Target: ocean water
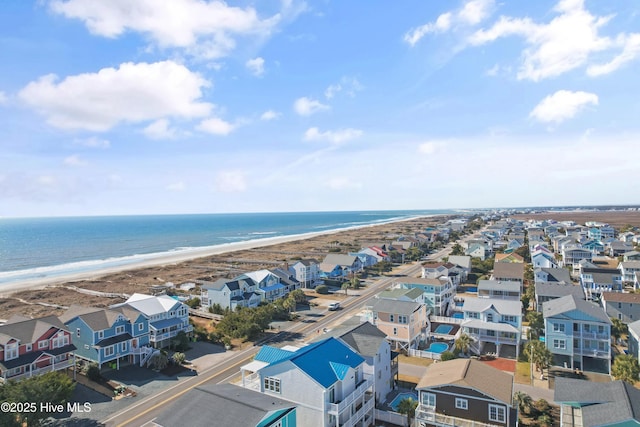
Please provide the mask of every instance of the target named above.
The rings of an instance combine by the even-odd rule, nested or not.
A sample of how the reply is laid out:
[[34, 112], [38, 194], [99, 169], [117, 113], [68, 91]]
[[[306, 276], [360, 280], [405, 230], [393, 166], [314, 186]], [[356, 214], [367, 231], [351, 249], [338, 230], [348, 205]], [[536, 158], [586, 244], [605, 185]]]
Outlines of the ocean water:
[[371, 224], [377, 224], [418, 216], [454, 213], [446, 210], [426, 210], [422, 211], [376, 211], [342, 212], [210, 214], [202, 215], [160, 215], [44, 218], [0, 218], [0, 285], [37, 278], [95, 270], [106, 267], [127, 265], [175, 251], [184, 251], [258, 239], [340, 229]]

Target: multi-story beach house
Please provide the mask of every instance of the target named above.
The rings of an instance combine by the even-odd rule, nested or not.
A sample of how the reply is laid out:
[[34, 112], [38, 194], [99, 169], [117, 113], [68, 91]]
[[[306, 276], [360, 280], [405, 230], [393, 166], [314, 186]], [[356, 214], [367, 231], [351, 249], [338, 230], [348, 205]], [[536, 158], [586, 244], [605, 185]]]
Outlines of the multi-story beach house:
[[399, 287], [407, 289], [420, 289], [423, 294], [423, 301], [427, 307], [427, 311], [436, 316], [445, 316], [449, 311], [455, 295], [455, 287], [447, 277], [435, 278], [418, 278], [405, 276], [397, 278], [395, 282]]
[[611, 333], [611, 321], [602, 308], [593, 303], [572, 295], [568, 295], [544, 303], [543, 310], [545, 329], [545, 340], [546, 346], [554, 356], [554, 365], [578, 370], [600, 372], [609, 374], [611, 366], [611, 353], [610, 349]]
[[628, 352], [636, 358], [640, 360], [640, 320], [636, 320], [638, 321], [633, 322], [628, 325]]
[[462, 308], [464, 316], [464, 321], [461, 326], [464, 333], [470, 336], [474, 342], [471, 349], [479, 355], [488, 352], [503, 356], [518, 357], [521, 338], [522, 314], [522, 303], [518, 300], [483, 298], [466, 298]]
[[586, 260], [591, 262], [593, 257], [593, 253], [589, 250], [584, 248], [578, 244], [572, 244], [564, 247], [561, 252], [564, 266], [572, 266], [575, 274], [577, 271], [576, 265], [582, 260]]
[[320, 265], [320, 277], [325, 279], [345, 280], [352, 274], [359, 272], [363, 269], [362, 261], [357, 256], [341, 254], [328, 254]]
[[35, 319], [30, 319], [19, 316], [13, 316], [8, 322], [0, 326], [0, 384], [8, 380], [18, 380], [49, 372], [75, 367], [75, 358], [74, 354], [76, 347], [71, 341], [70, 332], [58, 318], [51, 316]]
[[545, 251], [537, 251], [531, 254], [531, 261], [533, 268], [557, 268], [558, 264], [553, 254], [549, 252]]
[[149, 327], [149, 341], [152, 347], [157, 348], [163, 348], [169, 345], [174, 338], [181, 332], [184, 332], [187, 336], [191, 336], [193, 328], [189, 321], [187, 305], [167, 295], [153, 296], [134, 293], [126, 302], [110, 307], [116, 309], [125, 305], [133, 308], [141, 313], [146, 317]]
[[620, 380], [604, 383], [561, 377], [557, 377], [555, 381], [554, 401], [560, 405], [560, 426], [565, 427], [579, 427], [600, 426], [619, 427], [640, 426], [640, 391], [632, 385]]
[[374, 390], [374, 380], [371, 375], [365, 373], [365, 359], [339, 339], [331, 337], [301, 348], [278, 348], [267, 346], [262, 347], [252, 362], [242, 367], [242, 386], [272, 396], [294, 402], [297, 408], [297, 426], [350, 426], [369, 426], [373, 421], [375, 405]]
[[584, 293], [587, 298], [592, 300], [599, 299], [603, 291], [604, 292], [621, 292], [623, 288], [622, 275], [619, 270], [615, 269], [601, 268], [582, 268], [580, 274], [580, 283], [583, 288]]
[[618, 241], [614, 241], [609, 244], [608, 250], [609, 248], [609, 256], [614, 257], [623, 256], [623, 254], [627, 252], [632, 251], [634, 247], [631, 243]]
[[417, 348], [419, 341], [424, 338], [428, 315], [426, 306], [420, 303], [380, 298], [374, 298], [365, 304], [365, 312], [364, 319], [372, 323], [385, 333], [389, 342], [393, 350], [406, 350]]
[[535, 307], [536, 311], [542, 313], [544, 303], [556, 299], [569, 295], [573, 295], [579, 298], [584, 298], [583, 289], [579, 286], [571, 283], [559, 282], [535, 282]]
[[572, 283], [571, 275], [567, 269], [561, 268], [534, 268], [534, 279], [535, 283], [545, 282], [552, 283]]
[[492, 298], [501, 299], [520, 300], [521, 292], [521, 284], [517, 282], [513, 281], [479, 280], [477, 289], [478, 293], [478, 298]]
[[320, 276], [319, 262], [315, 259], [302, 259], [289, 266], [288, 270], [299, 283], [305, 288], [314, 288]]
[[204, 307], [211, 307], [217, 304], [223, 309], [227, 309], [234, 310], [238, 307], [257, 307], [262, 300], [262, 295], [256, 292], [257, 285], [250, 278], [236, 278], [231, 280], [225, 279], [219, 279], [214, 282], [203, 281], [201, 280], [195, 281], [201, 285], [201, 305]]
[[110, 309], [72, 305], [58, 318], [71, 333], [72, 342], [77, 348], [76, 354], [81, 359], [96, 363], [101, 368], [107, 364], [114, 369], [119, 369], [122, 363], [138, 363], [143, 364], [154, 351], [150, 348], [149, 329], [149, 322], [145, 315], [130, 306], [122, 306]]
[[627, 324], [640, 320], [640, 294], [633, 293], [611, 292], [603, 292], [601, 295], [601, 303], [608, 317], [618, 319]]
[[419, 403], [415, 413], [416, 426], [435, 426], [439, 427], [460, 426], [487, 427], [494, 426], [515, 427], [518, 421], [517, 408], [512, 404], [513, 376], [473, 359], [457, 359], [429, 365], [417, 386]]
[[631, 285], [634, 281], [636, 273], [640, 273], [640, 259], [635, 261], [623, 261], [618, 264], [618, 269], [621, 273], [623, 282]]
[[464, 282], [467, 278], [471, 271], [471, 257], [463, 255], [449, 255], [448, 261], [456, 266], [460, 273], [460, 283]]
[[514, 281], [519, 283], [522, 288], [524, 281], [524, 263], [516, 263], [496, 262], [494, 264], [494, 268], [493, 272], [491, 276], [491, 280], [502, 281]]

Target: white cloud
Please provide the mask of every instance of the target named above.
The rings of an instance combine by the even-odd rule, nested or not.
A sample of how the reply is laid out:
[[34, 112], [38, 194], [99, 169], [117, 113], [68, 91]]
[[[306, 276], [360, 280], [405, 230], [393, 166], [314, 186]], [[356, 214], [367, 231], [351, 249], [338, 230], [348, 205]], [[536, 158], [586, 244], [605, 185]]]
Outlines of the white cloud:
[[216, 117], [213, 117], [208, 119], [203, 120], [196, 128], [200, 131], [216, 135], [220, 135], [225, 136], [231, 133], [236, 127], [235, 125]]
[[3, 105], [8, 103], [8, 96], [2, 91], [0, 91], [0, 105]]
[[295, 100], [293, 108], [296, 113], [302, 116], [309, 116], [317, 112], [329, 110], [330, 108], [329, 106], [321, 103], [321, 102], [306, 97], [302, 97]]
[[494, 8], [494, 0], [469, 0], [464, 4], [462, 8], [456, 11], [443, 13], [434, 22], [430, 22], [415, 28], [407, 32], [404, 37], [404, 41], [413, 46], [419, 42], [424, 36], [430, 33], [440, 33], [449, 31], [455, 26], [474, 26], [478, 24], [488, 17]]
[[78, 139], [74, 140], [74, 144], [86, 147], [93, 148], [100, 148], [105, 149], [110, 148], [110, 141], [106, 139], [99, 138], [94, 136], [88, 138], [82, 139]]
[[123, 63], [117, 68], [105, 68], [96, 73], [90, 73], [70, 76], [59, 82], [55, 75], [47, 75], [30, 83], [20, 91], [19, 96], [24, 102], [47, 117], [47, 122], [56, 127], [66, 129], [85, 129], [95, 131], [105, 131], [122, 122], [137, 122], [153, 120], [169, 116], [189, 118], [202, 117], [209, 114], [213, 105], [199, 100], [202, 96], [202, 89], [210, 84], [198, 74], [192, 72], [184, 66], [171, 61], [164, 61], [155, 63]]
[[245, 65], [250, 71], [253, 75], [258, 76], [258, 77], [263, 75], [265, 70], [264, 69], [264, 59], [260, 57], [256, 57], [258, 58], [251, 59], [246, 62]]
[[430, 142], [425, 142], [420, 144], [418, 147], [418, 151], [420, 154], [424, 154], [428, 155], [433, 154], [439, 151], [446, 145], [444, 142], [438, 141], [428, 141]]
[[177, 132], [175, 128], [170, 127], [170, 122], [166, 119], [159, 119], [150, 124], [143, 129], [143, 133], [150, 139], [171, 139], [176, 137]]
[[226, 171], [222, 171], [217, 174], [214, 185], [216, 191], [228, 193], [243, 192], [247, 190], [247, 185], [245, 173], [239, 170], [228, 170]]
[[341, 92], [347, 93], [346, 94], [351, 97], [354, 97], [357, 92], [363, 89], [362, 85], [356, 78], [352, 77], [343, 76], [340, 80], [340, 82], [331, 85], [326, 88], [324, 94], [327, 99], [332, 99], [336, 95]]
[[66, 157], [63, 162], [65, 165], [70, 166], [86, 166], [88, 163], [84, 160], [78, 155], [72, 155], [67, 157]]
[[173, 183], [172, 183], [166, 186], [166, 189], [170, 191], [180, 192], [185, 190], [186, 189], [186, 185], [181, 181]]
[[81, 20], [92, 34], [110, 38], [116, 38], [130, 31], [142, 33], [157, 45], [163, 48], [186, 48], [187, 53], [213, 59], [228, 55], [235, 47], [235, 37], [250, 35], [262, 37], [269, 36], [282, 18], [281, 13], [265, 19], [261, 19], [254, 8], [229, 6], [224, 1], [172, 0], [168, 2], [151, 0], [116, 0], [104, 1], [82, 0], [55, 0], [50, 3], [51, 10], [68, 18]]
[[471, 45], [480, 45], [495, 41], [499, 38], [515, 35], [523, 37], [528, 46], [522, 53], [522, 63], [517, 74], [518, 79], [525, 79], [536, 81], [546, 78], [557, 76], [586, 64], [591, 54], [612, 48], [612, 41], [607, 37], [603, 37], [598, 34], [600, 29], [609, 21], [611, 17], [597, 17], [586, 11], [582, 0], [562, 0], [553, 9], [559, 14], [548, 23], [537, 24], [529, 18], [516, 18], [503, 16], [488, 29], [479, 30], [470, 36], [468, 40]]
[[598, 96], [595, 94], [581, 91], [573, 92], [565, 90], [560, 90], [546, 97], [531, 111], [530, 116], [541, 122], [550, 123], [550, 122], [559, 123], [568, 119], [572, 118], [588, 105], [598, 105]]
[[640, 57], [640, 33], [634, 33], [632, 34], [619, 36], [615, 43], [622, 46], [622, 52], [616, 56], [608, 63], [590, 66], [587, 70], [587, 74], [591, 76], [598, 76], [611, 73], [627, 63], [639, 57]]
[[333, 144], [340, 144], [360, 137], [363, 133], [361, 130], [349, 128], [344, 129], [340, 129], [336, 131], [328, 131], [322, 132], [316, 127], [311, 127], [305, 133], [304, 140], [309, 141], [322, 141], [329, 142]]
[[260, 119], [266, 121], [268, 121], [276, 119], [280, 117], [282, 113], [272, 110], [267, 110], [261, 115]]

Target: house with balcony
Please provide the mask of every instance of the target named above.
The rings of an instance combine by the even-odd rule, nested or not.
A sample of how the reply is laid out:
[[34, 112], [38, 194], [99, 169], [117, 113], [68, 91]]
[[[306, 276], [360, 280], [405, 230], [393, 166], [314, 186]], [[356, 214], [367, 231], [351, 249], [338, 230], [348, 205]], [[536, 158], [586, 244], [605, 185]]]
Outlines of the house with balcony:
[[254, 292], [261, 296], [262, 301], [273, 302], [278, 299], [283, 298], [290, 292], [299, 288], [299, 282], [287, 271], [279, 269], [268, 270], [267, 268], [260, 270], [244, 273], [236, 277], [236, 280], [246, 280], [255, 284]]
[[207, 383], [191, 389], [187, 393], [165, 405], [165, 410], [151, 422], [145, 425], [149, 427], [169, 427], [182, 425], [201, 426], [217, 425], [224, 426], [271, 427], [296, 427], [297, 409], [295, 403], [269, 395], [231, 384], [215, 384]]
[[618, 269], [621, 273], [623, 282], [627, 284], [632, 284], [634, 281], [636, 273], [640, 273], [640, 260], [632, 261], [623, 261], [618, 264]]
[[395, 282], [399, 287], [407, 289], [418, 289], [422, 291], [423, 295], [422, 301], [426, 304], [428, 313], [439, 316], [445, 316], [450, 310], [453, 303], [453, 298], [455, 295], [455, 288], [451, 282], [447, 277], [435, 278], [418, 278], [405, 276], [397, 278]]
[[543, 303], [569, 295], [573, 295], [579, 298], [584, 298], [584, 294], [581, 286], [575, 285], [570, 282], [569, 283], [563, 282], [535, 282], [535, 307], [536, 311], [542, 313]]
[[70, 332], [56, 316], [49, 316], [36, 319], [30, 319], [19, 316], [12, 316], [7, 323], [0, 325], [0, 385], [7, 380], [19, 380], [48, 372], [56, 371], [75, 367], [75, 353], [76, 347], [71, 341]]
[[564, 247], [561, 252], [564, 266], [571, 266], [576, 274], [577, 270], [576, 266], [580, 261], [585, 260], [591, 262], [593, 258], [593, 253], [589, 250], [584, 248], [580, 245], [573, 244], [575, 245], [569, 245]]
[[414, 302], [394, 300], [392, 299], [374, 298], [365, 304], [365, 314], [363, 320], [369, 321], [386, 334], [387, 339], [390, 343], [393, 350], [409, 350], [417, 347], [421, 339], [425, 338], [425, 333], [428, 316], [426, 305]]
[[416, 426], [434, 426], [441, 427], [458, 426], [491, 427], [499, 426], [516, 427], [518, 420], [517, 407], [512, 403], [513, 383], [513, 376], [474, 359], [456, 359], [429, 365], [416, 387], [419, 403], [415, 413]]
[[618, 319], [627, 324], [640, 320], [640, 294], [633, 293], [611, 292], [603, 292], [601, 295], [601, 303], [608, 317]]
[[535, 283], [540, 283], [544, 282], [553, 283], [572, 283], [571, 275], [567, 269], [563, 268], [534, 268], [534, 279]]
[[628, 325], [628, 351], [631, 355], [640, 360], [640, 320], [636, 321]]
[[114, 369], [119, 369], [121, 364], [139, 363], [143, 365], [154, 351], [150, 346], [149, 333], [149, 324], [146, 316], [137, 310], [127, 306], [122, 306], [115, 308], [101, 308], [72, 305], [58, 318], [71, 333], [72, 342], [77, 348], [76, 354], [79, 358], [98, 364], [100, 369], [107, 364]]
[[582, 243], [582, 247], [591, 251], [594, 255], [595, 256], [601, 255], [604, 253], [605, 247], [603, 243], [601, 241], [597, 240], [589, 240]]
[[204, 307], [211, 307], [217, 304], [223, 309], [236, 310], [237, 307], [257, 307], [262, 300], [262, 295], [256, 292], [257, 285], [252, 279], [245, 277], [246, 278], [223, 279], [219, 279], [214, 282], [200, 280], [196, 281], [201, 285], [201, 305]]
[[488, 254], [487, 247], [481, 243], [470, 243], [465, 251], [465, 255], [466, 255], [472, 258], [478, 258], [484, 261]]
[[346, 280], [353, 274], [360, 272], [363, 268], [362, 261], [357, 256], [341, 254], [328, 254], [320, 265], [320, 279]]
[[371, 375], [365, 373], [365, 359], [338, 338], [330, 337], [301, 348], [289, 348], [283, 349], [267, 346], [262, 347], [252, 362], [241, 368], [242, 376], [241, 385], [267, 395], [293, 402], [296, 407], [297, 425], [306, 426], [331, 427], [335, 426], [348, 427], [365, 427], [373, 423], [375, 406], [374, 381]]
[[545, 326], [545, 344], [554, 356], [553, 365], [569, 368], [573, 370], [590, 371], [610, 374], [611, 366], [611, 321], [602, 308], [595, 304], [573, 295], [569, 295], [543, 303], [543, 314]]
[[479, 280], [477, 289], [478, 293], [478, 298], [490, 298], [501, 299], [520, 300], [521, 292], [521, 287], [520, 283], [512, 281]]
[[640, 261], [640, 252], [633, 250], [623, 254], [623, 261]]
[[356, 318], [357, 324], [344, 324], [340, 327], [330, 330], [315, 341], [319, 341], [331, 336], [340, 340], [365, 359], [364, 373], [373, 377], [376, 404], [384, 402], [386, 397], [395, 387], [395, 383], [398, 379], [399, 368], [398, 363], [398, 353], [392, 351], [389, 343], [386, 338], [386, 334], [369, 322], [361, 322]]
[[522, 316], [522, 302], [518, 300], [483, 298], [466, 298], [462, 308], [464, 320], [461, 326], [464, 333], [470, 336], [473, 341], [472, 350], [479, 354], [494, 353], [502, 357], [518, 357], [521, 338]]
[[288, 267], [289, 271], [298, 282], [305, 288], [314, 288], [317, 281], [319, 280], [320, 274], [319, 262], [314, 259], [304, 259], [297, 261]]
[[632, 244], [627, 242], [617, 241], [617, 240], [611, 242], [608, 246], [608, 254], [612, 257], [616, 257], [621, 256], [625, 253], [633, 250], [634, 248]]
[[514, 281], [520, 283], [521, 286], [523, 286], [524, 278], [524, 263], [516, 263], [496, 262], [494, 264], [494, 268], [493, 272], [491, 276], [491, 280], [502, 281]]
[[151, 346], [155, 348], [163, 348], [169, 345], [174, 338], [182, 331], [188, 336], [192, 336], [193, 328], [189, 321], [187, 305], [167, 295], [153, 296], [135, 293], [123, 303], [110, 307], [116, 309], [125, 305], [134, 309], [143, 314], [148, 323], [149, 331], [149, 341]]
[[448, 262], [454, 264], [459, 272], [460, 279], [460, 283], [463, 283], [471, 272], [471, 257], [464, 255], [450, 255], [448, 258]]
[[565, 427], [580, 427], [599, 426], [622, 427], [640, 426], [640, 391], [632, 385], [620, 380], [604, 383], [561, 377], [557, 377], [555, 381], [554, 401], [560, 405], [560, 426]]
[[622, 275], [618, 269], [602, 268], [582, 268], [580, 275], [580, 283], [583, 288], [584, 294], [587, 299], [595, 300], [600, 298], [602, 292], [621, 292], [623, 288]]

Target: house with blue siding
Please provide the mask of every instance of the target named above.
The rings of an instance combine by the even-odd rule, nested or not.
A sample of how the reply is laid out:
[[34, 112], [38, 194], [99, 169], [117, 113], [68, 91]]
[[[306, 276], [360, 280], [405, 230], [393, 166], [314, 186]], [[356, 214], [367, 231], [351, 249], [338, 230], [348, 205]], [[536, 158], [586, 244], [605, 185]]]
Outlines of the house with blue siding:
[[633, 322], [628, 325], [628, 352], [635, 357], [640, 360], [640, 320], [636, 320], [638, 321]]
[[545, 340], [546, 346], [554, 356], [553, 365], [579, 370], [598, 372], [610, 374], [611, 366], [611, 321], [602, 308], [595, 304], [574, 295], [569, 295], [543, 303], [543, 312], [545, 328]]
[[72, 342], [76, 347], [76, 357], [97, 363], [100, 368], [107, 364], [114, 369], [118, 369], [122, 363], [142, 363], [152, 351], [149, 345], [149, 325], [145, 316], [140, 312], [130, 307], [121, 307], [110, 309], [73, 305], [58, 318], [70, 330]]
[[455, 294], [455, 287], [447, 277], [435, 278], [418, 278], [407, 276], [396, 278], [395, 283], [400, 287], [406, 289], [418, 289], [422, 291], [423, 295], [421, 302], [426, 304], [429, 313], [438, 316], [445, 316], [449, 312], [452, 305]]

